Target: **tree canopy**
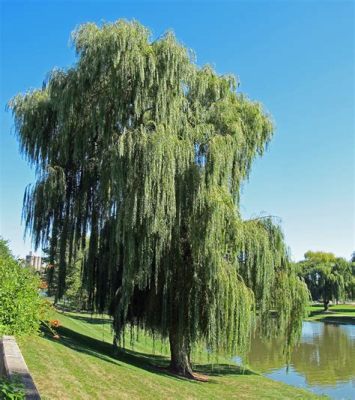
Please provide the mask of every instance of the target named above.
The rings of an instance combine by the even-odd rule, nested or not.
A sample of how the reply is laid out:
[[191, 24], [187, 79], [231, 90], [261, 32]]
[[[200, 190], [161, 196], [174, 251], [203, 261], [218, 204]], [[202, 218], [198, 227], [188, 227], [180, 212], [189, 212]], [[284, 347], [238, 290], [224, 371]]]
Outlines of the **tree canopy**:
[[271, 309], [276, 311], [278, 328], [291, 331], [292, 320], [300, 322], [308, 296], [304, 285], [292, 271], [280, 228], [269, 218], [243, 221], [239, 211], [239, 196], [241, 185], [248, 177], [254, 158], [262, 155], [272, 136], [272, 122], [260, 104], [237, 92], [238, 82], [232, 75], [218, 75], [210, 66], [198, 67], [192, 53], [179, 43], [171, 32], [153, 41], [148, 29], [138, 23], [119, 20], [100, 27], [92, 23], [82, 25], [72, 35], [78, 59], [70, 69], [52, 71], [40, 89], [16, 96], [10, 103], [14, 115], [21, 150], [37, 171], [37, 183], [25, 190], [23, 217], [37, 247], [49, 245], [52, 256], [59, 253], [58, 297], [64, 294], [68, 264], [88, 242], [83, 275], [88, 289], [90, 303], [99, 311], [109, 310], [118, 342], [127, 326], [137, 326], [163, 338], [169, 338], [172, 356], [171, 367], [176, 371], [191, 376], [190, 353], [195, 343], [203, 342], [209, 350], [236, 354], [247, 347], [255, 308], [264, 320]]
[[322, 300], [324, 305], [324, 309], [327, 311], [330, 301], [335, 301], [344, 300], [347, 296], [352, 298], [354, 289], [354, 280], [352, 264], [343, 258], [334, 256], [334, 254], [325, 252], [316, 252], [308, 251], [305, 255], [305, 259], [299, 263], [301, 273], [310, 291], [313, 300], [317, 301]]

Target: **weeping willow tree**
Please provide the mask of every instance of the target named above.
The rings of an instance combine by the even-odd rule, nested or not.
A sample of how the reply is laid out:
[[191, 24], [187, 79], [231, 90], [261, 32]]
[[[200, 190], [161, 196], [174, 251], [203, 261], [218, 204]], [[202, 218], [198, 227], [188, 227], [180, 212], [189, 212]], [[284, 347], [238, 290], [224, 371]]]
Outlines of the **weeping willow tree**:
[[267, 314], [274, 309], [278, 329], [290, 330], [303, 314], [307, 295], [303, 285], [291, 271], [281, 231], [270, 219], [242, 221], [239, 211], [239, 195], [241, 184], [248, 176], [254, 158], [263, 153], [272, 136], [272, 124], [260, 105], [237, 93], [237, 80], [232, 76], [219, 76], [210, 66], [198, 67], [191, 53], [170, 32], [153, 42], [150, 32], [138, 22], [120, 21], [100, 26], [90, 23], [81, 26], [72, 34], [77, 56], [77, 63], [68, 70], [54, 70], [40, 89], [16, 96], [10, 103], [22, 152], [37, 171], [37, 182], [25, 190], [23, 217], [36, 247], [49, 245], [51, 256], [58, 255], [58, 297], [62, 296], [65, 289], [68, 263], [86, 246], [84, 277], [91, 304], [99, 311], [108, 310], [112, 316], [116, 342], [121, 343], [127, 327], [138, 327], [153, 335], [169, 340], [171, 352], [171, 370], [192, 378], [191, 352], [196, 344], [203, 343], [210, 351], [236, 354], [247, 347], [256, 309], [266, 327]]
[[351, 264], [343, 258], [334, 256], [334, 254], [320, 251], [307, 251], [304, 256], [304, 260], [299, 262], [298, 265], [300, 271], [309, 289], [313, 301], [323, 300], [324, 311], [328, 311], [330, 301], [334, 301], [344, 300], [349, 292], [352, 283]]

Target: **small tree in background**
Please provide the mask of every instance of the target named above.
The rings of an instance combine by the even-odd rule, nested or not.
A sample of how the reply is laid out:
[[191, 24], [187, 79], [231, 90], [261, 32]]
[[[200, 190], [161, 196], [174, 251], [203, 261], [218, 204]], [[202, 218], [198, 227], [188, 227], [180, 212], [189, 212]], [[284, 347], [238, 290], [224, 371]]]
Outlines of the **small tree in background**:
[[100, 311], [109, 310], [118, 342], [123, 338], [126, 327], [141, 327], [154, 336], [159, 335], [170, 342], [172, 370], [192, 378], [191, 351], [194, 345], [201, 342], [212, 351], [237, 354], [247, 347], [256, 305], [265, 327], [270, 308], [277, 311], [278, 327], [291, 333], [291, 326], [299, 327], [308, 298], [307, 290], [291, 269], [280, 228], [269, 219], [242, 221], [239, 210], [239, 195], [241, 184], [249, 175], [253, 160], [262, 153], [272, 136], [272, 122], [259, 104], [236, 92], [237, 82], [233, 76], [219, 75], [209, 66], [200, 68], [195, 63], [191, 53], [169, 33], [152, 42], [150, 32], [137, 22], [118, 21], [101, 27], [91, 23], [80, 26], [72, 36], [78, 57], [77, 63], [70, 69], [53, 71], [41, 89], [17, 96], [11, 102], [22, 152], [37, 169], [37, 183], [25, 191], [24, 218], [36, 246], [49, 246], [52, 259], [59, 254], [57, 297], [62, 297], [65, 292], [68, 267], [80, 249], [87, 248], [83, 277], [87, 285], [90, 304]]
[[345, 286], [346, 298], [351, 300], [355, 300], [355, 252], [353, 252], [347, 267], [345, 270], [345, 274], [344, 278], [345, 282]]
[[89, 306], [88, 301], [88, 292], [87, 292], [85, 280], [83, 280], [83, 269], [85, 261], [85, 256], [83, 252], [78, 252], [75, 259], [71, 261], [68, 265], [68, 269], [66, 283], [66, 287], [64, 295], [66, 300], [69, 302], [70, 306], [78, 310], [88, 310]]
[[[85, 281], [83, 278], [83, 270], [85, 262], [86, 253], [85, 250], [78, 250], [72, 259], [66, 261], [67, 266], [65, 287], [63, 296], [65, 305], [68, 300], [70, 306], [78, 310], [88, 310], [89, 307], [88, 302], [88, 294]], [[59, 258], [59, 254], [50, 257], [48, 247], [42, 251], [45, 255], [44, 259], [47, 263], [45, 274], [45, 278], [47, 285], [47, 294], [49, 297], [54, 296], [54, 305], [58, 302]]]
[[337, 257], [332, 253], [308, 251], [305, 255], [305, 259], [299, 263], [301, 273], [310, 291], [313, 300], [317, 301], [322, 300], [324, 307], [324, 311], [328, 310], [330, 301], [339, 301], [344, 299], [351, 289], [350, 287], [352, 283], [352, 273], [351, 264], [343, 258]]

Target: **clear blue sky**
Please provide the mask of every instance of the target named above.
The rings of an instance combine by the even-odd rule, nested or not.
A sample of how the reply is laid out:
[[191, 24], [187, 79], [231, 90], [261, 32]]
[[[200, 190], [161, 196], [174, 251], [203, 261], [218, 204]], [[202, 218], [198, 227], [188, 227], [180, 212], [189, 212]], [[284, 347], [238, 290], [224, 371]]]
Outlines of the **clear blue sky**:
[[211, 63], [219, 73], [237, 74], [241, 82], [241, 90], [252, 98], [260, 100], [272, 115], [276, 124], [276, 134], [265, 156], [256, 162], [248, 183], [243, 186], [242, 209], [245, 218], [263, 213], [279, 216], [294, 259], [299, 260], [308, 249], [330, 251], [347, 258], [355, 248], [355, 215], [354, 70], [354, 1], [265, 1], [191, 2], [79, 1], [26, 1], [22, 2], [1, 0], [1, 150], [0, 235], [10, 240], [10, 246], [16, 255], [24, 255], [30, 248], [30, 242], [24, 243], [21, 222], [22, 199], [25, 186], [34, 180], [34, 174], [19, 154], [11, 114], [5, 111], [5, 104], [16, 93], [41, 86], [47, 72], [53, 68], [70, 66], [76, 58], [69, 42], [70, 32], [79, 24], [89, 21], [113, 21], [120, 18], [135, 19], [150, 27], [155, 38], [171, 28], [184, 44], [195, 51], [199, 65]]

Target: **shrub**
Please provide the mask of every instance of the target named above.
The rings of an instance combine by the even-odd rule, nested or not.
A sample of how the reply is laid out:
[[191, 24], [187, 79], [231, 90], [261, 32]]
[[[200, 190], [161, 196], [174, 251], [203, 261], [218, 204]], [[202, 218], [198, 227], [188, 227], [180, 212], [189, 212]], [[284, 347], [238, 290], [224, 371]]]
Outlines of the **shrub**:
[[44, 307], [43, 302], [39, 295], [39, 279], [30, 269], [22, 266], [14, 259], [9, 249], [6, 241], [0, 238], [0, 336], [4, 334], [13, 335], [20, 335], [35, 332], [38, 330]]
[[25, 399], [25, 393], [23, 384], [21, 384], [19, 379], [14, 381], [10, 381], [9, 379], [4, 378], [0, 378], [0, 399], [9, 400], [21, 400]]

